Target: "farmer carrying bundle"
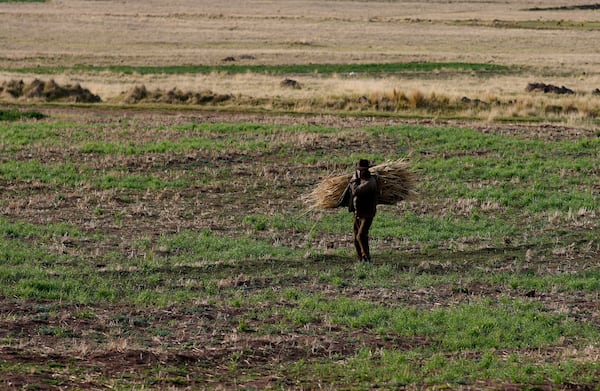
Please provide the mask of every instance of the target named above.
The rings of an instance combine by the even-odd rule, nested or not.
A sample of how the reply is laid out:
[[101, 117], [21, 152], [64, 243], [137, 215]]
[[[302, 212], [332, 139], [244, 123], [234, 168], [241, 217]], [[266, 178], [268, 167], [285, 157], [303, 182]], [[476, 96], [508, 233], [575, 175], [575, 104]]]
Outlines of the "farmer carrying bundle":
[[376, 212], [376, 204], [383, 204], [391, 205], [404, 200], [412, 194], [414, 176], [408, 169], [407, 165], [403, 160], [385, 163], [372, 167], [367, 159], [361, 159], [356, 168], [355, 173], [325, 178], [306, 198], [312, 209], [331, 209], [339, 207], [348, 207], [349, 211], [354, 213], [354, 243], [358, 259], [364, 262], [371, 262], [368, 240], [368, 233]]
[[[369, 167], [369, 171], [375, 178], [377, 182], [377, 204], [392, 205], [404, 200], [410, 197], [414, 193], [413, 189], [415, 177], [413, 173], [409, 171], [407, 160], [397, 160]], [[329, 176], [322, 180], [305, 198], [307, 203], [311, 209], [331, 209], [342, 207], [349, 206], [350, 195], [349, 190], [349, 183], [354, 174], [343, 174], [345, 175]], [[360, 162], [358, 166], [362, 166]]]

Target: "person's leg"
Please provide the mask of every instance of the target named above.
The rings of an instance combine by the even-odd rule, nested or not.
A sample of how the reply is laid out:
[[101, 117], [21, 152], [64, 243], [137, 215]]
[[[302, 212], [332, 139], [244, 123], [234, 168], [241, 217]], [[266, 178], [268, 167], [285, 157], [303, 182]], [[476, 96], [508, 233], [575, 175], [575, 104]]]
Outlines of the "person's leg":
[[371, 253], [369, 250], [369, 230], [373, 221], [372, 216], [367, 218], [361, 218], [358, 230], [357, 238], [360, 246], [362, 258], [366, 259], [367, 261], [371, 261]]
[[362, 259], [362, 252], [360, 244], [358, 238], [359, 229], [360, 225], [360, 219], [355, 215], [354, 214], [353, 234], [353, 238], [354, 244], [356, 251], [357, 258], [360, 260]]
[[370, 261], [370, 251], [369, 247], [368, 238], [369, 230], [373, 220], [373, 218], [360, 218], [358, 224], [358, 232], [356, 233], [356, 237], [360, 249], [360, 253], [361, 259], [366, 259], [364, 260]]

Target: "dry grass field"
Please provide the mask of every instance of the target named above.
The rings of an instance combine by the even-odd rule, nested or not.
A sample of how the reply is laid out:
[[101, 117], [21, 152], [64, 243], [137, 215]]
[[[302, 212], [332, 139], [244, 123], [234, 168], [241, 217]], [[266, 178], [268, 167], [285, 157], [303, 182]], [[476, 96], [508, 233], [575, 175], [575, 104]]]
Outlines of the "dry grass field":
[[[3, 3], [0, 9], [3, 28], [2, 44], [3, 50], [2, 66], [69, 65], [86, 63], [97, 64], [217, 64], [226, 56], [254, 55], [258, 62], [271, 64], [294, 63], [328, 63], [413, 61], [498, 62], [504, 64], [521, 64], [563, 68], [568, 72], [597, 72], [599, 54], [594, 50], [599, 34], [596, 28], [585, 28], [586, 23], [598, 21], [598, 10], [532, 11], [528, 8], [573, 5], [582, 3], [575, 1], [541, 1], [533, 2], [507, 1], [416, 2], [406, 1], [251, 1], [233, 0], [224, 5], [209, 1], [180, 0], [167, 3], [152, 0], [141, 2], [111, 1], [56, 1], [40, 3]], [[543, 28], [546, 22], [574, 22], [573, 28]], [[523, 20], [538, 23], [533, 29], [517, 28]], [[495, 27], [493, 21], [505, 21], [508, 25]]]
[[[600, 51], [600, 8], [573, 0], [515, 1], [205, 0], [50, 0], [37, 2], [0, 0], [0, 390], [326, 389], [600, 390], [600, 151]], [[405, 159], [416, 176], [416, 196], [397, 205], [381, 206], [371, 231], [373, 263], [365, 266], [353, 260], [349, 212], [309, 210], [302, 200], [326, 175], [349, 172], [359, 157], [381, 162]], [[573, 95], [525, 90], [534, 82], [569, 87]], [[280, 84], [285, 77], [298, 81], [300, 89]], [[65, 98], [66, 85], [79, 95]], [[102, 102], [77, 100], [86, 94]]]
[[[210, 1], [181, 0], [167, 3], [159, 1], [130, 2], [124, 1], [52, 1], [38, 3], [0, 2], [1, 35], [0, 79], [54, 78], [59, 83], [80, 83], [107, 101], [141, 83], [150, 89], [210, 90], [216, 93], [258, 98], [319, 102], [342, 96], [369, 96], [390, 94], [395, 90], [410, 93], [445, 95], [454, 101], [464, 97], [486, 101], [493, 99], [508, 101], [520, 100], [520, 104], [505, 108], [485, 109], [483, 113], [464, 113], [486, 119], [501, 117], [527, 117], [560, 106], [574, 118], [596, 117], [600, 99], [590, 93], [600, 86], [600, 55], [595, 49], [600, 38], [600, 10], [559, 8], [580, 5], [577, 1], [522, 2], [518, 1], [411, 2], [397, 1], [228, 1], [226, 6]], [[428, 62], [497, 64], [522, 67], [519, 72], [485, 75], [468, 72], [403, 73], [387, 75], [308, 74], [296, 75], [303, 88], [294, 90], [280, 88], [281, 75], [245, 73], [232, 76], [224, 73], [126, 74], [119, 72], [86, 72], [67, 69], [76, 66], [116, 66], [230, 65], [225, 58], [234, 58], [236, 65], [337, 64]], [[542, 97], [523, 94], [529, 82], [541, 82], [567, 86], [582, 95], [578, 98]], [[49, 75], [35, 73], [35, 67], [67, 67], [65, 71]], [[296, 104], [298, 110], [316, 111], [315, 103]], [[576, 115], [568, 107], [580, 107]], [[26, 67], [28, 72], [13, 72]]]

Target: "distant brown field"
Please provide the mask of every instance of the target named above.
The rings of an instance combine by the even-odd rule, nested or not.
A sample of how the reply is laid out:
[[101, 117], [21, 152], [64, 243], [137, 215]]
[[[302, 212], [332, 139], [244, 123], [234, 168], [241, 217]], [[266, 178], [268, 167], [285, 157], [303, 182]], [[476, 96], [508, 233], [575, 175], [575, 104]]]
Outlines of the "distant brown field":
[[596, 30], [533, 30], [455, 23], [459, 21], [570, 21], [583, 23], [599, 19], [600, 12], [587, 10], [555, 11], [527, 11], [528, 6], [552, 6], [580, 4], [576, 1], [521, 2], [517, 1], [462, 2], [358, 1], [248, 1], [236, 0], [223, 3], [205, 0], [181, 0], [167, 3], [155, 0], [140, 2], [102, 1], [52, 1], [31, 4], [5, 3], [0, 4], [0, 21], [3, 27], [1, 67], [17, 66], [89, 64], [217, 64], [225, 57], [252, 53], [260, 63], [277, 64], [292, 63], [327, 62], [455, 61], [537, 65], [597, 72], [600, 56], [594, 49], [600, 35]]
[[[585, 94], [600, 86], [600, 54], [594, 49], [600, 40], [600, 32], [592, 23], [600, 18], [599, 10], [566, 10], [558, 7], [578, 5], [576, 1], [521, 2], [517, 1], [464, 2], [352, 1], [229, 1], [225, 2], [181, 0], [167, 3], [156, 1], [132, 2], [110, 1], [49, 1], [45, 3], [0, 3], [1, 44], [0, 79], [46, 77], [45, 75], [14, 73], [9, 69], [42, 66], [107, 65], [218, 65], [231, 56], [240, 64], [372, 63], [422, 61], [488, 63], [527, 66], [521, 75], [505, 75], [483, 79], [464, 74], [453, 77], [429, 75], [418, 79], [398, 76], [346, 78], [339, 75], [302, 75], [303, 90], [284, 90], [278, 87], [281, 77], [263, 74], [221, 75], [126, 75], [110, 73], [70, 73], [52, 76], [61, 83], [80, 82], [104, 99], [113, 97], [137, 84], [144, 84], [149, 88], [210, 89], [216, 93], [227, 93], [258, 97], [278, 96], [302, 99], [333, 95], [387, 93], [395, 88], [403, 91], [442, 92], [451, 97], [469, 96], [479, 98], [520, 96], [528, 82], [540, 81], [563, 85]], [[533, 7], [558, 9], [542, 11], [529, 10]]]

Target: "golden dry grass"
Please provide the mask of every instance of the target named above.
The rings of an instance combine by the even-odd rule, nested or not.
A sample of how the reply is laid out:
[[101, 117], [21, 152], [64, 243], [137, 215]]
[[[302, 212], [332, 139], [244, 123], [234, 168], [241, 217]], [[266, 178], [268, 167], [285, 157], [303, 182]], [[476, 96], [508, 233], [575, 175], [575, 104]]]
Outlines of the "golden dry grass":
[[383, 163], [375, 166], [370, 169], [377, 177], [379, 193], [378, 198], [378, 203], [388, 205], [392, 205], [402, 201], [406, 200], [415, 194], [414, 190], [416, 175], [409, 168], [409, 163], [405, 160], [398, 160]]
[[352, 176], [352, 174], [344, 174], [342, 175], [332, 175], [323, 179], [311, 192], [304, 197], [304, 201], [309, 209], [333, 209], [339, 206], [342, 197], [347, 187]]

